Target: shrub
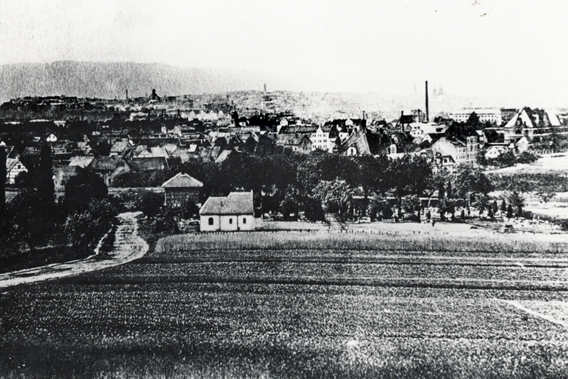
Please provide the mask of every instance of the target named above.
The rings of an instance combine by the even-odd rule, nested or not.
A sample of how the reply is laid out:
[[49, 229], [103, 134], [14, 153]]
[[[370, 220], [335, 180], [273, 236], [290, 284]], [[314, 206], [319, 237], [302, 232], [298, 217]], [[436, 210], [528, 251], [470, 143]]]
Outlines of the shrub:
[[75, 247], [85, 247], [90, 246], [108, 231], [114, 223], [117, 210], [109, 200], [105, 199], [92, 199], [83, 210], [79, 208], [71, 211], [68, 215], [64, 225], [64, 229], [68, 236], [70, 243]]
[[325, 220], [325, 215], [320, 201], [312, 198], [307, 198], [304, 204], [305, 216], [308, 220], [313, 222]]
[[138, 208], [148, 217], [154, 217], [160, 213], [164, 202], [164, 198], [162, 194], [155, 193], [155, 192], [148, 191], [143, 193], [140, 199], [138, 204]]

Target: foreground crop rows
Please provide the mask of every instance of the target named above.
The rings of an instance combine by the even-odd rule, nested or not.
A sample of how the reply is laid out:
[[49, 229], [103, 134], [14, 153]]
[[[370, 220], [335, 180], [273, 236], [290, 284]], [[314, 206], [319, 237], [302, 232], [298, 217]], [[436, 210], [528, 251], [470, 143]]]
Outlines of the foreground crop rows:
[[[554, 253], [447, 252], [441, 255], [374, 250], [294, 249], [256, 249], [241, 251], [217, 248], [201, 252], [179, 246], [171, 251], [166, 250], [162, 248], [135, 262], [73, 278], [14, 288], [0, 292], [0, 377], [180, 377], [305, 377], [309, 378], [382, 377], [487, 377], [502, 378], [563, 377], [568, 370], [568, 329], [561, 323], [567, 320], [568, 285], [565, 256]], [[535, 311], [531, 315], [513, 304], [520, 304]], [[555, 321], [543, 319], [538, 312]]]

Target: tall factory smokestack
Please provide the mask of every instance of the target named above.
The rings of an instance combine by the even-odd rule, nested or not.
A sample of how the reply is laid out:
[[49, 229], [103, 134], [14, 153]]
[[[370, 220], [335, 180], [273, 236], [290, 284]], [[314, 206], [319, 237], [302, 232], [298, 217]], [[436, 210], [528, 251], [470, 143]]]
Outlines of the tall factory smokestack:
[[426, 118], [426, 122], [429, 122], [429, 108], [428, 91], [428, 81], [425, 81], [425, 100]]

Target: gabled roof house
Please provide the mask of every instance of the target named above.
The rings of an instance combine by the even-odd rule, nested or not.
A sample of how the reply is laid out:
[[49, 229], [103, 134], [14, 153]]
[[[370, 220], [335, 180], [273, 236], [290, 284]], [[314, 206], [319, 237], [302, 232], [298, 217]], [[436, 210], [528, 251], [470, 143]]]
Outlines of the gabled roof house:
[[248, 192], [231, 192], [227, 197], [209, 197], [200, 210], [200, 231], [228, 231], [251, 230], [255, 230], [255, 223], [253, 197], [253, 191]]

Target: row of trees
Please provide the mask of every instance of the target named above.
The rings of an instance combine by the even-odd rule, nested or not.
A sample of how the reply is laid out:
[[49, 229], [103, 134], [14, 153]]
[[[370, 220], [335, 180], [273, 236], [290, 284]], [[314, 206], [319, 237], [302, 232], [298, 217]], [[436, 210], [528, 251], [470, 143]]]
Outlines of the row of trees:
[[485, 166], [506, 167], [510, 167], [516, 164], [529, 164], [534, 162], [538, 159], [538, 155], [537, 155], [532, 152], [526, 151], [516, 155], [513, 151], [507, 151], [496, 158], [486, 159], [484, 154], [481, 153], [478, 160], [480, 164]]
[[[0, 224], [1, 232], [0, 241], [3, 251], [9, 251], [19, 246], [20, 250], [27, 248], [31, 253], [39, 246], [64, 246], [71, 245], [78, 248], [89, 248], [110, 228], [120, 207], [108, 195], [108, 190], [102, 178], [91, 172], [83, 170], [69, 180], [65, 188], [65, 195], [57, 201], [55, 195], [52, 168], [51, 148], [47, 144], [41, 148], [39, 164], [31, 168], [25, 186], [7, 205], [3, 197]], [[1, 183], [5, 183], [5, 173], [0, 178]], [[5, 156], [1, 150], [0, 157]]]
[[486, 194], [493, 190], [492, 184], [481, 171], [470, 167], [462, 167], [456, 175], [432, 172], [430, 164], [423, 158], [409, 155], [395, 160], [390, 160], [383, 156], [341, 156], [317, 151], [307, 155], [298, 155], [287, 152], [276, 153], [268, 156], [261, 155], [233, 154], [221, 164], [192, 160], [172, 168], [171, 176], [181, 170], [205, 183], [201, 201], [212, 195], [224, 195], [233, 190], [252, 190], [255, 195], [255, 206], [265, 213], [280, 212], [286, 217], [304, 211], [307, 219], [322, 220], [324, 212], [335, 213], [341, 218], [348, 217], [355, 211], [353, 197], [359, 196], [357, 213], [374, 217], [388, 217], [393, 213], [386, 208], [394, 208], [395, 215], [400, 217], [404, 209], [408, 214], [421, 209], [420, 197], [434, 197], [437, 190], [448, 204], [459, 199], [466, 199], [469, 207], [477, 194]]

